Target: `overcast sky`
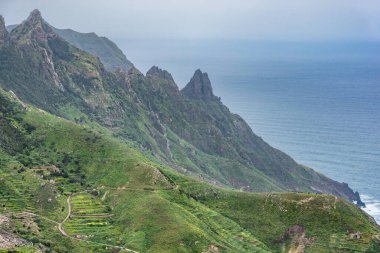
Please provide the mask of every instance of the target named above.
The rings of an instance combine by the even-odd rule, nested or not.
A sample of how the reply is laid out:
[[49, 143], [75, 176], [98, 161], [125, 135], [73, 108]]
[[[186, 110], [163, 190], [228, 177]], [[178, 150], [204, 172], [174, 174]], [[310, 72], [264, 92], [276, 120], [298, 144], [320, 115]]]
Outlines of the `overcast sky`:
[[59, 28], [72, 28], [79, 31], [86, 32], [94, 31], [98, 34], [117, 39], [127, 38], [211, 39], [262, 40], [291, 41], [329, 41], [333, 40], [356, 41], [380, 41], [380, 0], [226, 0], [58, 0], [0, 0], [0, 14], [4, 16], [7, 24], [19, 23], [26, 18], [31, 10], [38, 8], [49, 23]]

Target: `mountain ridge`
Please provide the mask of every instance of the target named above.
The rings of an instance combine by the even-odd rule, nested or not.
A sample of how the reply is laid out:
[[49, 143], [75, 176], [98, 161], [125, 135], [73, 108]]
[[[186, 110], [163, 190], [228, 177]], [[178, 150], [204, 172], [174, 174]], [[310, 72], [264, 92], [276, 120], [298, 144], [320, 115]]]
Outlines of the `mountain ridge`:
[[[247, 123], [239, 116], [230, 112], [213, 93], [211, 83], [207, 74], [197, 70], [187, 86], [179, 91], [169, 72], [153, 67], [145, 76], [133, 67], [126, 73], [111, 73], [106, 70], [100, 59], [96, 58], [73, 46], [60, 37], [43, 19], [39, 11], [33, 11], [28, 20], [12, 30], [10, 34], [14, 45], [6, 53], [13, 52], [13, 59], [19, 59], [18, 64], [25, 62], [25, 66], [19, 67], [18, 71], [27, 72], [32, 65], [35, 70], [28, 76], [29, 80], [21, 79], [19, 75], [13, 75], [14, 69], [0, 69], [0, 80], [5, 88], [13, 91], [25, 102], [34, 104], [52, 113], [79, 121], [71, 112], [75, 107], [76, 115], [83, 119], [94, 120], [111, 129], [123, 139], [134, 142], [147, 152], [183, 172], [198, 175], [206, 180], [230, 187], [251, 191], [307, 191], [334, 194], [362, 204], [359, 195], [354, 193], [346, 184], [336, 182], [297, 163], [281, 151], [274, 149], [253, 133]], [[20, 50], [31, 57], [19, 56]], [[6, 61], [2, 66], [10, 66]]]
[[[129, 61], [121, 50], [112, 41], [105, 37], [101, 37], [92, 32], [93, 33], [83, 33], [75, 31], [71, 29], [59, 29], [52, 26], [46, 23], [43, 19], [40, 11], [36, 9], [37, 10], [32, 11], [28, 19], [32, 19], [36, 22], [44, 23], [48, 25], [54, 32], [74, 46], [78, 48], [96, 56], [100, 58], [105, 67], [109, 71], [115, 71], [119, 69], [126, 72], [133, 67], [133, 63]], [[10, 25], [6, 26], [6, 30], [10, 32], [20, 25]]]
[[118, 46], [106, 37], [101, 37], [94, 33], [83, 33], [77, 32], [71, 29], [59, 29], [53, 27], [54, 31], [67, 41], [80, 49], [90, 53], [99, 57], [107, 70], [112, 71], [119, 69], [126, 72], [133, 67], [133, 63], [129, 61], [122, 51], [117, 47]]

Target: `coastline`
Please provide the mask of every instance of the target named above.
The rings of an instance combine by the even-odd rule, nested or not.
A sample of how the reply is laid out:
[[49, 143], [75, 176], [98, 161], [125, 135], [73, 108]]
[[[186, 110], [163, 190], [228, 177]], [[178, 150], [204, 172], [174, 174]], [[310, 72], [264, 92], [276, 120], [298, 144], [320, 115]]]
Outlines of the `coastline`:
[[366, 207], [361, 207], [361, 209], [371, 216], [372, 217], [373, 217], [377, 224], [380, 225], [380, 200], [378, 200], [373, 197], [366, 195], [362, 194], [361, 197], [361, 198], [366, 205]]

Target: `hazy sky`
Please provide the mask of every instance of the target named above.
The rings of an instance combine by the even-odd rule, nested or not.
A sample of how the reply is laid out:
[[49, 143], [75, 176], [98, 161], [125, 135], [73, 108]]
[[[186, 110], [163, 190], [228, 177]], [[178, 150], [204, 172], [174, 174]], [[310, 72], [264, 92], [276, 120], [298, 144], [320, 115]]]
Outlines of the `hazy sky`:
[[7, 24], [18, 23], [25, 19], [31, 10], [38, 8], [49, 23], [59, 28], [72, 28], [79, 31], [86, 32], [94, 31], [98, 34], [117, 39], [129, 38], [210, 39], [267, 40], [313, 41], [317, 40], [374, 41], [380, 41], [380, 0], [230, 0], [58, 0], [0, 0], [0, 14], [4, 16]]

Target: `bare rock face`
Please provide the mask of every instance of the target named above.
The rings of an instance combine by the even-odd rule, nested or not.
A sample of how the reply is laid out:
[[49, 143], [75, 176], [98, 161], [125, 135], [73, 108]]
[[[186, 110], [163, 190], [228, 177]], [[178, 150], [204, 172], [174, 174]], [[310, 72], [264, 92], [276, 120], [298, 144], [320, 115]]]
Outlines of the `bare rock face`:
[[26, 54], [32, 51], [39, 51], [39, 55], [42, 60], [41, 62], [34, 62], [30, 64], [34, 66], [39, 66], [38, 72], [43, 73], [51, 80], [60, 91], [64, 91], [64, 88], [62, 84], [56, 71], [53, 59], [53, 52], [51, 46], [52, 44], [59, 45], [59, 42], [63, 40], [55, 33], [52, 29], [48, 23], [43, 19], [39, 10], [35, 10], [30, 13], [28, 18], [19, 25], [12, 30], [10, 34], [11, 39], [18, 43], [18, 47]]
[[32, 36], [39, 41], [47, 42], [48, 40], [48, 36], [47, 36], [49, 31], [45, 31], [50, 29], [47, 25], [46, 27], [45, 21], [43, 19], [39, 10], [35, 10], [31, 12], [29, 16], [25, 22], [26, 25], [30, 27], [32, 32]]
[[1, 214], [0, 215], [0, 249], [5, 249], [5, 250], [9, 249], [26, 244], [25, 240], [10, 232], [8, 232], [11, 220], [7, 217]]
[[16, 39], [25, 38], [26, 40], [30, 40], [37, 41], [41, 43], [47, 43], [49, 38], [57, 37], [57, 35], [42, 17], [40, 11], [36, 9], [30, 13], [29, 17], [18, 26], [12, 30], [11, 35], [15, 37]]
[[174, 81], [171, 74], [168, 71], [164, 70], [161, 69], [156, 66], [152, 66], [148, 71], [146, 75], [147, 77], [152, 76], [156, 76], [156, 77], [170, 81], [174, 83]]
[[200, 69], [196, 70], [193, 76], [190, 81], [181, 91], [184, 96], [191, 99], [196, 99], [209, 100], [216, 99], [215, 95], [214, 97], [212, 86], [207, 73], [202, 73]]
[[168, 71], [164, 70], [161, 69], [156, 66], [152, 66], [149, 70], [146, 75], [147, 78], [150, 82], [154, 91], [160, 90], [162, 91], [161, 95], [165, 96], [166, 93], [169, 96], [173, 99], [177, 99], [182, 96], [181, 95], [181, 94], [178, 87], [175, 82], [172, 76]]
[[9, 42], [9, 35], [5, 25], [4, 19], [1, 15], [0, 18], [0, 45], [1, 45], [5, 44]]

